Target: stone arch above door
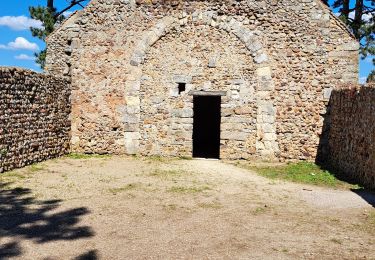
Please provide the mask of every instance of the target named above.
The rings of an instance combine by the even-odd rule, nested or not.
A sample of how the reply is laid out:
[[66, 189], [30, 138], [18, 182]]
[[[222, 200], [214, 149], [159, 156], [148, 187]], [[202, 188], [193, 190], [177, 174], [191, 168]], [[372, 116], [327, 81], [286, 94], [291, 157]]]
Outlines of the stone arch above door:
[[[257, 115], [257, 136], [256, 149], [259, 155], [270, 157], [274, 157], [278, 150], [276, 131], [275, 124], [276, 110], [270, 97], [271, 93], [274, 89], [271, 69], [268, 56], [263, 46], [260, 32], [250, 30], [243, 24], [232, 17], [216, 15], [216, 12], [206, 11], [208, 12], [195, 12], [189, 15], [183, 13], [180, 17], [168, 16], [163, 18], [152, 27], [143, 33], [142, 37], [136, 44], [130, 60], [131, 69], [133, 76], [126, 84], [129, 86], [140, 86], [142, 74], [142, 66], [149, 50], [158, 40], [173, 30], [183, 30], [184, 25], [193, 22], [198, 22], [223, 30], [236, 36], [244, 45], [250, 53], [257, 68], [256, 71], [257, 89], [256, 100], [258, 108]], [[128, 117], [132, 119], [132, 125], [138, 125], [138, 128], [133, 126], [131, 131], [125, 133], [125, 145], [128, 153], [137, 153], [139, 144], [139, 122], [134, 122], [134, 119], [140, 118], [140, 102], [138, 94], [133, 92], [126, 98], [133, 102], [127, 102], [129, 114]]]

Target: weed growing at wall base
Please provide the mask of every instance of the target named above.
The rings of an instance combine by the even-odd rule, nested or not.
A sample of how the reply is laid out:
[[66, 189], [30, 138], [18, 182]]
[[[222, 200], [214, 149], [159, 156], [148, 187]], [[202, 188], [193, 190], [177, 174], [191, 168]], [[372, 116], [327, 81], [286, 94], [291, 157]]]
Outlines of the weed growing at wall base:
[[73, 159], [84, 159], [101, 158], [108, 158], [111, 156], [107, 154], [103, 155], [95, 154], [84, 154], [76, 153], [72, 153], [65, 156], [68, 158]]
[[299, 162], [297, 163], [291, 163], [283, 165], [269, 166], [256, 166], [244, 165], [244, 167], [253, 170], [259, 174], [265, 177], [272, 179], [277, 179], [290, 181], [300, 183], [338, 188], [359, 188], [359, 186], [350, 184], [340, 180], [332, 173], [326, 170], [322, 169], [317, 165], [313, 163], [309, 162]]

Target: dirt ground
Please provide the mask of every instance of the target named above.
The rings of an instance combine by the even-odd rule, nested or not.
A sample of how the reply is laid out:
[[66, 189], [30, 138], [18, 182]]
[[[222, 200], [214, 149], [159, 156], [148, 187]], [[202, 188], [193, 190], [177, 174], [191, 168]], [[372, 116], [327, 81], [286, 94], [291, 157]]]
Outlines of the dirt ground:
[[153, 158], [110, 157], [106, 158], [77, 159], [65, 158], [49, 161], [38, 165], [15, 171], [1, 179], [0, 202], [0, 259], [41, 259], [375, 259], [375, 246], [374, 197], [369, 194], [347, 190], [337, 190], [269, 180], [225, 162], [205, 160], [164, 160]]

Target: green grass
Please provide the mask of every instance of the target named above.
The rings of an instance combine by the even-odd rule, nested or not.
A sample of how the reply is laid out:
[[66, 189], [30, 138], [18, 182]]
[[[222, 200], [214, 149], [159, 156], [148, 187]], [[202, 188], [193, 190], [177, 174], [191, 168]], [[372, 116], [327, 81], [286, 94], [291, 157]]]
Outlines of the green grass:
[[333, 239], [330, 239], [330, 241], [336, 244], [341, 244], [339, 245], [343, 244], [343, 241], [339, 239], [335, 238], [331, 238]]
[[34, 164], [30, 165], [27, 169], [32, 173], [33, 173], [44, 170], [45, 168], [45, 166], [40, 164]]
[[5, 182], [13, 182], [19, 180], [30, 178], [32, 175], [33, 174], [43, 170], [45, 170], [46, 166], [45, 165], [36, 163], [25, 167], [24, 169], [18, 169], [11, 171], [5, 172], [0, 174], [0, 181]]
[[221, 203], [217, 202], [212, 202], [208, 203], [199, 203], [198, 206], [202, 208], [209, 209], [219, 209], [223, 208], [223, 205]]
[[182, 170], [167, 170], [157, 169], [150, 173], [150, 176], [157, 177], [163, 179], [173, 179], [177, 177], [181, 177], [183, 176], [190, 175], [190, 173]]
[[177, 193], [186, 193], [184, 194], [192, 193], [196, 193], [203, 192], [209, 190], [211, 190], [211, 188], [207, 186], [188, 187], [185, 186], [173, 186], [167, 190], [168, 192]]
[[117, 188], [112, 188], [108, 190], [108, 191], [114, 195], [118, 195], [116, 194], [124, 192], [131, 190], [136, 189], [139, 185], [135, 183], [130, 183], [132, 184], [129, 184], [125, 186]]
[[101, 158], [108, 158], [111, 156], [107, 154], [103, 155], [97, 154], [86, 154], [76, 153], [72, 153], [65, 156], [66, 157], [72, 159], [84, 159]]
[[318, 165], [310, 162], [300, 162], [296, 163], [290, 163], [285, 165], [269, 166], [249, 166], [245, 167], [255, 171], [259, 174], [265, 177], [272, 179], [286, 180], [288, 181], [307, 184], [322, 186], [332, 187], [353, 188], [359, 188], [359, 186], [349, 184], [345, 182], [338, 180], [335, 175], [326, 170], [321, 169]]

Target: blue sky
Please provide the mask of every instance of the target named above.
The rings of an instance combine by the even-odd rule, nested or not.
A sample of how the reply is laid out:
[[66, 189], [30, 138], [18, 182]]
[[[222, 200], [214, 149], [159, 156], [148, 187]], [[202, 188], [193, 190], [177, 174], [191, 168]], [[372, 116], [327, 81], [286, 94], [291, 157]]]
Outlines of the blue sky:
[[[31, 23], [35, 23], [35, 21], [30, 21], [25, 17], [29, 17], [28, 7], [31, 6], [42, 5], [46, 5], [46, 0], [7, 0], [2, 6], [0, 10], [0, 66], [12, 66], [23, 67], [38, 71], [40, 71], [39, 66], [33, 61], [33, 53], [44, 48], [45, 46], [43, 42], [38, 39], [33, 37], [27, 27]], [[361, 81], [365, 80], [370, 72], [373, 68], [372, 59], [373, 58], [369, 57], [360, 61], [360, 75]], [[67, 4], [68, 0], [55, 0], [55, 4], [58, 10], [61, 10]]]

